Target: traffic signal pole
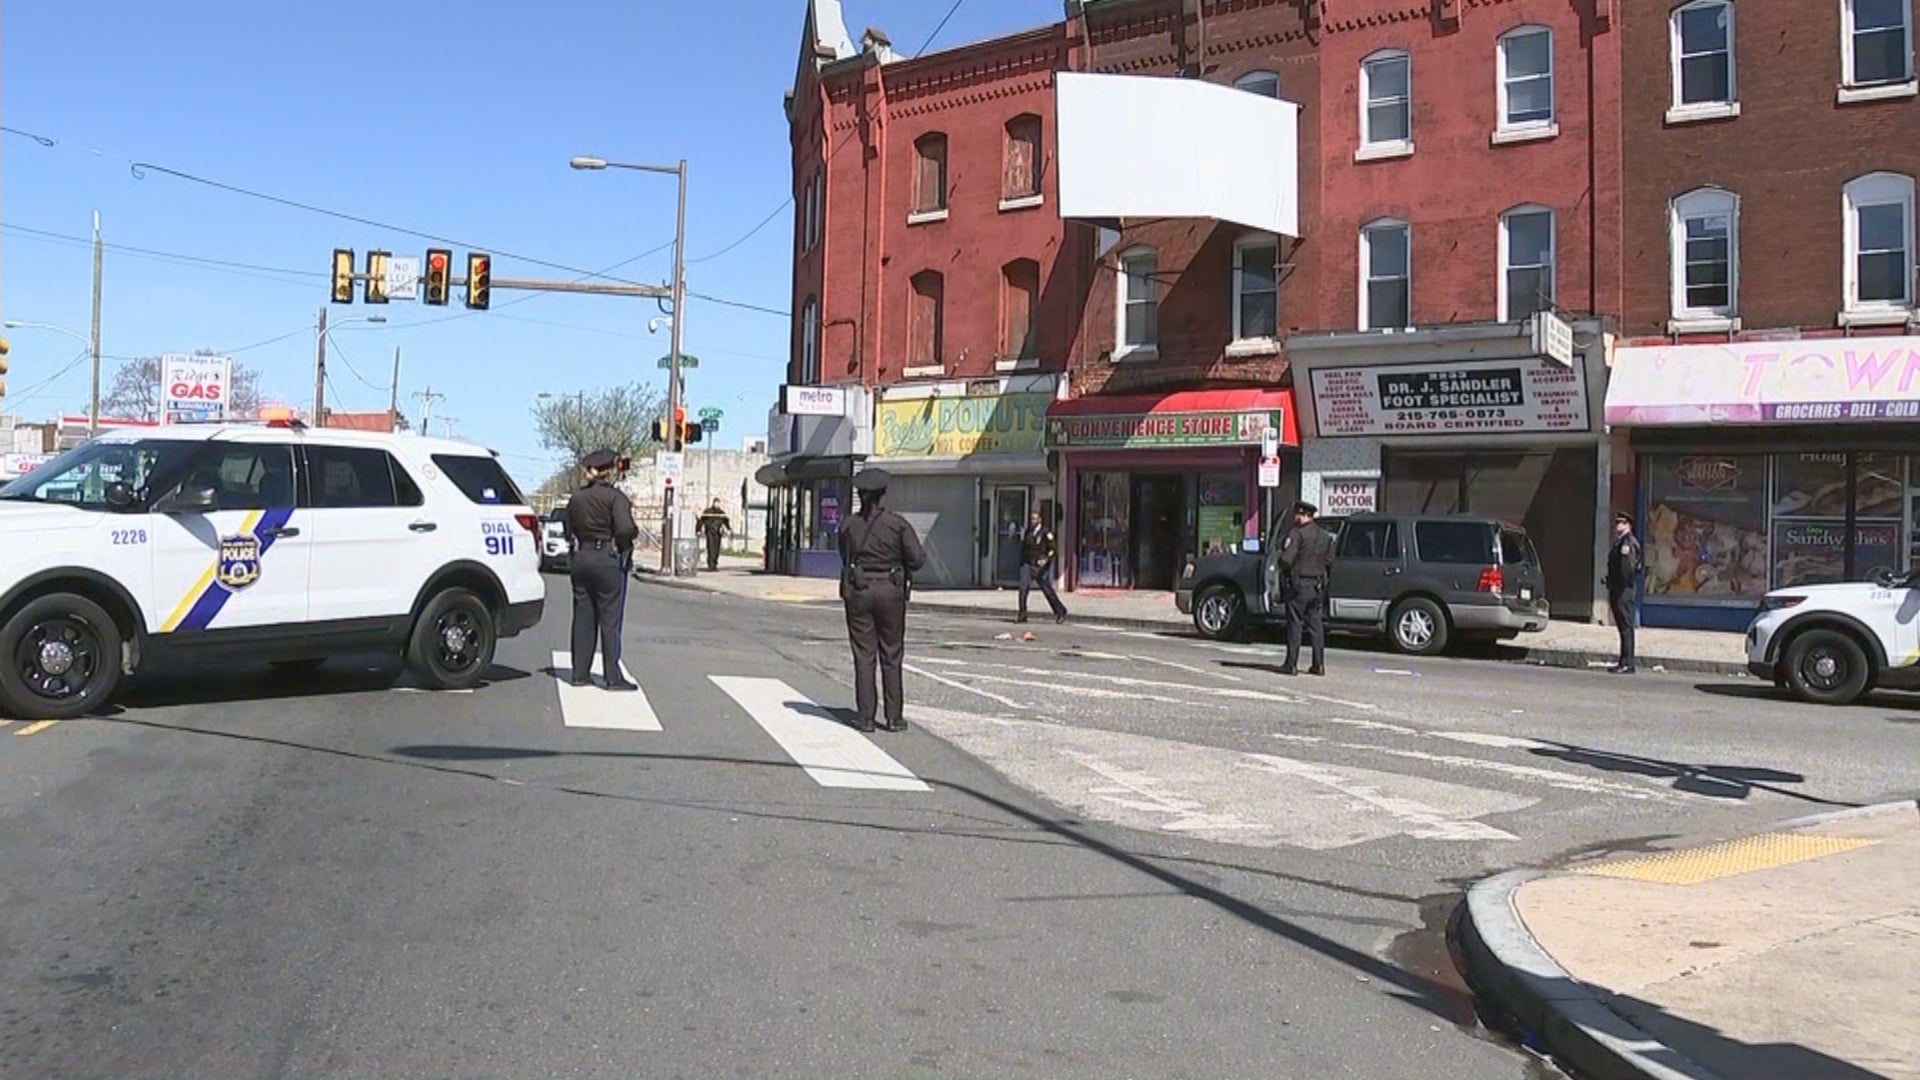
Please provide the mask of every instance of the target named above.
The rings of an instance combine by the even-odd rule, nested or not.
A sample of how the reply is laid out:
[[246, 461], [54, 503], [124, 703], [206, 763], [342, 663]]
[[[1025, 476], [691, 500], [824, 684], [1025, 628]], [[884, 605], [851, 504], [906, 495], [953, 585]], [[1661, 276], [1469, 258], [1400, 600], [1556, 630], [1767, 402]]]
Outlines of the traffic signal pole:
[[[687, 161], [682, 157], [677, 166], [678, 190], [672, 292], [672, 317], [671, 330], [668, 415], [675, 420], [669, 433], [669, 452], [680, 452], [685, 429], [679, 421], [681, 404], [681, 360], [683, 339], [685, 220], [687, 181]], [[672, 575], [673, 522], [675, 490], [669, 486], [664, 494], [663, 549], [663, 570]]]

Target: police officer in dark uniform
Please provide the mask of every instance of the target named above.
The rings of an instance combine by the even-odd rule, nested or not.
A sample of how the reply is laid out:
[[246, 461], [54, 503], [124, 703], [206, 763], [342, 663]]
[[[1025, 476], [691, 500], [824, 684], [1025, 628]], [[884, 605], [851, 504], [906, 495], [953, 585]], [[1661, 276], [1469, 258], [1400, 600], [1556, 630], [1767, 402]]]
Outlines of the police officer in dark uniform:
[[619, 458], [611, 449], [602, 449], [586, 455], [580, 462], [586, 481], [567, 506], [568, 532], [572, 542], [571, 577], [573, 600], [571, 679], [574, 686], [591, 685], [590, 671], [597, 635], [606, 690], [633, 691], [638, 687], [624, 678], [620, 666], [626, 576], [631, 550], [639, 533], [628, 497], [610, 482]]
[[1030, 515], [1029, 522], [1021, 538], [1022, 559], [1017, 622], [1024, 623], [1028, 621], [1028, 599], [1030, 589], [1037, 586], [1049, 604], [1057, 623], [1064, 623], [1067, 617], [1067, 609], [1058, 596], [1052, 580], [1052, 566], [1057, 553], [1057, 543], [1055, 533], [1045, 525], [1042, 513], [1036, 509]]
[[1324, 676], [1325, 626], [1327, 579], [1334, 560], [1334, 540], [1317, 522], [1317, 506], [1303, 501], [1294, 505], [1295, 526], [1282, 540], [1279, 555], [1287, 614], [1287, 654], [1280, 673], [1296, 675], [1303, 627], [1311, 637], [1313, 660], [1309, 675]]
[[875, 667], [877, 658], [884, 695], [886, 731], [905, 731], [902, 673], [906, 610], [911, 576], [925, 565], [925, 556], [915, 530], [903, 517], [882, 507], [889, 478], [880, 468], [870, 468], [855, 477], [852, 484], [860, 494], [860, 511], [846, 522], [838, 536], [843, 569], [840, 587], [855, 664], [857, 730], [874, 731], [876, 714]]
[[1616, 625], [1620, 643], [1619, 662], [1608, 670], [1616, 674], [1633, 674], [1635, 670], [1635, 625], [1637, 621], [1637, 599], [1644, 563], [1641, 544], [1635, 535], [1633, 517], [1623, 512], [1615, 514], [1613, 535], [1610, 542], [1606, 580], [1610, 612]]

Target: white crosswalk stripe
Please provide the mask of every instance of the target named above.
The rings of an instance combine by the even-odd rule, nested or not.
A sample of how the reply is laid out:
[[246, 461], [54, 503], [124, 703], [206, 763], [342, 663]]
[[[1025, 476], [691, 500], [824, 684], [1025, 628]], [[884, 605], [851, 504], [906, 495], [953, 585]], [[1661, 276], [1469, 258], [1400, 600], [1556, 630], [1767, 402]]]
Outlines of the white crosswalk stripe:
[[[572, 668], [571, 652], [552, 652], [552, 664], [559, 692], [563, 722], [567, 727], [652, 732], [663, 731], [662, 726], [646, 697], [644, 688], [636, 692], [620, 693], [607, 692], [602, 686], [576, 687], [569, 682]], [[603, 677], [602, 659], [596, 653], [591, 670], [593, 677]], [[630, 682], [636, 681], [623, 662], [619, 672]]]
[[906, 791], [931, 791], [930, 787], [868, 738], [843, 723], [779, 679], [709, 675], [710, 680], [745, 710], [811, 778], [824, 787]]

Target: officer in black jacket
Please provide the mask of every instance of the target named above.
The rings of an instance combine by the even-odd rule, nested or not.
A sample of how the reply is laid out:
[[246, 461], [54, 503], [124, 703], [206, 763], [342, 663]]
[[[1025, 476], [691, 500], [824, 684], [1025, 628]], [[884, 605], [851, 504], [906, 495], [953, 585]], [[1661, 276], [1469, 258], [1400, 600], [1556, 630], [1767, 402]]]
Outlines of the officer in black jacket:
[[1635, 670], [1635, 625], [1637, 621], [1638, 588], [1644, 568], [1641, 544], [1635, 535], [1632, 516], [1618, 512], [1614, 518], [1614, 530], [1609, 549], [1606, 581], [1610, 609], [1620, 640], [1619, 662], [1609, 670], [1616, 674], [1633, 674]]
[[1285, 580], [1284, 592], [1287, 614], [1287, 654], [1280, 673], [1296, 675], [1303, 628], [1310, 634], [1313, 656], [1309, 675], [1324, 676], [1325, 634], [1324, 620], [1327, 594], [1327, 578], [1334, 560], [1334, 540], [1317, 522], [1317, 507], [1303, 500], [1294, 507], [1296, 525], [1282, 540], [1278, 560]]
[[628, 497], [610, 482], [619, 458], [611, 449], [602, 449], [586, 455], [580, 462], [586, 483], [567, 506], [568, 532], [573, 545], [570, 574], [573, 594], [571, 680], [574, 686], [591, 686], [590, 673], [597, 635], [599, 641], [605, 687], [612, 691], [633, 691], [639, 688], [624, 678], [620, 667], [627, 561], [639, 532]]
[[1035, 510], [1030, 515], [1029, 522], [1021, 537], [1022, 559], [1017, 622], [1024, 623], [1028, 621], [1028, 600], [1030, 589], [1037, 586], [1050, 605], [1057, 623], [1064, 623], [1067, 617], [1067, 609], [1058, 596], [1052, 580], [1053, 572], [1052, 567], [1058, 550], [1055, 532], [1046, 526], [1041, 511]]
[[854, 478], [853, 485], [860, 495], [860, 511], [846, 522], [838, 537], [843, 566], [841, 592], [855, 665], [857, 730], [874, 731], [876, 714], [875, 669], [877, 658], [884, 695], [886, 731], [905, 731], [902, 670], [906, 609], [911, 575], [925, 566], [925, 555], [912, 524], [882, 506], [889, 478], [881, 469], [869, 468]]

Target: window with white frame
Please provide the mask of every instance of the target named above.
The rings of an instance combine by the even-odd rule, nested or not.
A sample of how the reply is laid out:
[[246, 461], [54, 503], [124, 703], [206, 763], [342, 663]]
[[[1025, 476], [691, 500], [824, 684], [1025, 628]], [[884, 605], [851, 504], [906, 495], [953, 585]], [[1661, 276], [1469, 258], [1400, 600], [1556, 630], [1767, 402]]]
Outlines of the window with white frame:
[[1504, 130], [1538, 129], [1552, 125], [1555, 117], [1552, 32], [1545, 27], [1527, 26], [1510, 31], [1499, 39], [1501, 75], [1498, 85], [1500, 128]]
[[1233, 314], [1234, 336], [1237, 341], [1270, 340], [1277, 335], [1277, 265], [1279, 252], [1277, 239], [1269, 234], [1258, 234], [1240, 239], [1234, 246], [1233, 281]]
[[1154, 348], [1157, 342], [1158, 272], [1156, 252], [1149, 248], [1134, 248], [1122, 254], [1119, 261], [1118, 288], [1118, 353]]
[[1362, 141], [1366, 147], [1383, 147], [1409, 144], [1411, 140], [1410, 56], [1403, 51], [1387, 51], [1372, 55], [1363, 61], [1361, 67]]
[[1907, 82], [1913, 79], [1911, 0], [1842, 0], [1844, 82], [1851, 87], [1873, 86]]
[[1370, 223], [1362, 228], [1360, 257], [1361, 277], [1359, 327], [1366, 330], [1407, 328], [1412, 325], [1410, 317], [1410, 226], [1404, 222], [1387, 219]]
[[1537, 311], [1550, 306], [1554, 296], [1555, 274], [1555, 219], [1552, 211], [1543, 207], [1527, 206], [1508, 211], [1500, 218], [1500, 321], [1521, 322]]
[[1697, 0], [1675, 10], [1671, 16], [1670, 33], [1671, 40], [1673, 108], [1681, 110], [1731, 104], [1735, 101], [1734, 30], [1734, 9], [1730, 0]]
[[800, 330], [799, 354], [800, 360], [798, 379], [801, 384], [810, 385], [818, 383], [820, 376], [818, 346], [819, 327], [818, 304], [816, 299], [809, 297], [803, 305]]
[[1878, 173], [1858, 178], [1848, 184], [1844, 190], [1847, 306], [1850, 311], [1904, 311], [1913, 307], [1914, 181], [1909, 175]]
[[1732, 318], [1737, 310], [1738, 236], [1737, 224], [1737, 199], [1732, 193], [1718, 189], [1700, 189], [1681, 196], [1673, 201], [1671, 223], [1672, 281], [1672, 310], [1675, 320]]
[[824, 227], [824, 173], [816, 175], [811, 192], [809, 214], [812, 225], [812, 231], [809, 244], [809, 249], [816, 247], [822, 238]]
[[1256, 70], [1240, 76], [1234, 83], [1235, 88], [1271, 98], [1279, 98], [1279, 77], [1274, 71]]

